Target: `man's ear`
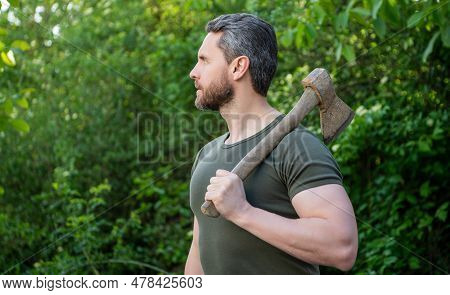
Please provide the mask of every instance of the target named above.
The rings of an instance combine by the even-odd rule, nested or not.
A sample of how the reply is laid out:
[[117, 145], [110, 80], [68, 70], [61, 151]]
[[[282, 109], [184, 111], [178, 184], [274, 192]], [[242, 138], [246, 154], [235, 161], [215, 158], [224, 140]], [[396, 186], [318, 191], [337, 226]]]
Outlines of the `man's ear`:
[[250, 62], [248, 57], [246, 56], [240, 56], [236, 58], [235, 58], [231, 64], [232, 68], [232, 79], [236, 81], [242, 78], [248, 70], [249, 68]]

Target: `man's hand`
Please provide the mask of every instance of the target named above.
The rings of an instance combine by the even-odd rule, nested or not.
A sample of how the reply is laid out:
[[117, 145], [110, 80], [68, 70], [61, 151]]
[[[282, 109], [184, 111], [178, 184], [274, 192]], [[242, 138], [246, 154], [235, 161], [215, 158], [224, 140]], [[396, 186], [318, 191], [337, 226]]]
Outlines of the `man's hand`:
[[252, 206], [247, 202], [242, 180], [235, 174], [225, 170], [220, 169], [216, 171], [216, 176], [211, 178], [205, 195], [205, 199], [213, 202], [218, 212], [226, 219], [231, 220], [241, 215]]

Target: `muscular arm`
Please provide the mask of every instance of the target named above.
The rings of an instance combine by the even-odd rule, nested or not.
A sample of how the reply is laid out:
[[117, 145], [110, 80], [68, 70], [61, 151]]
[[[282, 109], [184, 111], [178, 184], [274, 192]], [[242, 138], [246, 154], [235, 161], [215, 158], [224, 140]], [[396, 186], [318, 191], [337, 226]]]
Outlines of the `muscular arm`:
[[196, 217], [194, 217], [193, 236], [193, 240], [191, 246], [186, 263], [185, 268], [185, 275], [203, 275], [204, 273], [200, 260], [198, 242], [198, 223]]
[[292, 203], [301, 219], [288, 219], [264, 210], [250, 206], [242, 213], [231, 220], [233, 222], [261, 239], [299, 259], [314, 264], [332, 266], [344, 271], [351, 269], [356, 258], [358, 246], [357, 227], [353, 209], [345, 189], [341, 185], [329, 184], [303, 191], [294, 196]]

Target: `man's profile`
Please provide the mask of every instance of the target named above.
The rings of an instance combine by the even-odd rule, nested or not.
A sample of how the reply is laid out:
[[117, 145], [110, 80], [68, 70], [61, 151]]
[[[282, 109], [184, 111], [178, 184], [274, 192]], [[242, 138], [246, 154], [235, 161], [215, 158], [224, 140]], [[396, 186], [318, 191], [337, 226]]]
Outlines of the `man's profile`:
[[[228, 132], [206, 144], [197, 154], [192, 170], [190, 189], [190, 205], [194, 215], [193, 240], [186, 264], [184, 274], [320, 274], [319, 265], [331, 266], [346, 271], [353, 266], [358, 248], [357, 227], [352, 205], [343, 186], [342, 175], [336, 162], [325, 145], [301, 125], [285, 136], [281, 142], [244, 182], [229, 171], [285, 116], [267, 103], [267, 93], [277, 68], [277, 44], [275, 32], [270, 24], [253, 15], [241, 13], [220, 16], [208, 23], [206, 27], [207, 34], [198, 52], [198, 62], [190, 73], [197, 89], [195, 103], [197, 109], [218, 111], [227, 123]], [[221, 215], [216, 219], [203, 215], [199, 209], [205, 200], [211, 200]]]

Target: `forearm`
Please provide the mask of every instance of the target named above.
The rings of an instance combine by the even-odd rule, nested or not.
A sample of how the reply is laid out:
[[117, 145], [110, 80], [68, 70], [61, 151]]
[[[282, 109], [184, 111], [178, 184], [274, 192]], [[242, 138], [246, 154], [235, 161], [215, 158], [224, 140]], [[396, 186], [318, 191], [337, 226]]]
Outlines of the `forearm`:
[[231, 221], [261, 239], [289, 254], [304, 261], [314, 264], [333, 266], [341, 269], [346, 268], [343, 261], [346, 259], [348, 246], [345, 240], [340, 236], [339, 231], [329, 220], [321, 218], [311, 218], [289, 219], [255, 207], [250, 206], [245, 212]]

